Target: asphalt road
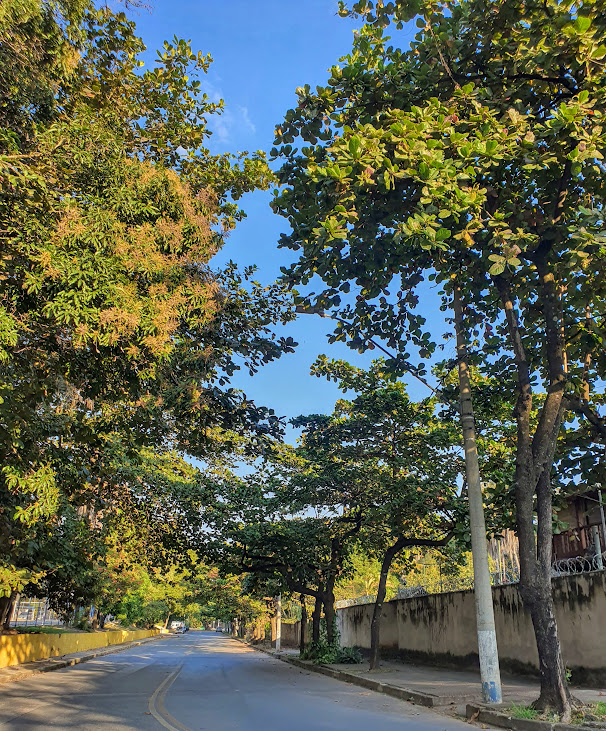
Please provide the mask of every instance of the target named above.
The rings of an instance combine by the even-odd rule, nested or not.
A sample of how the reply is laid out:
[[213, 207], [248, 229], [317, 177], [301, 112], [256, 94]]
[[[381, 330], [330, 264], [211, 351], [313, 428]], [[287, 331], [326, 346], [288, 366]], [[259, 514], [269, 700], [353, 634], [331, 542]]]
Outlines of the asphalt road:
[[0, 690], [0, 729], [26, 730], [51, 728], [104, 731], [146, 730], [195, 731], [290, 731], [339, 730], [356, 731], [405, 729], [412, 731], [470, 731], [467, 724], [416, 706], [288, 665], [265, 654], [257, 652], [230, 638], [213, 632], [193, 632], [173, 636], [71, 667], [2, 686]]

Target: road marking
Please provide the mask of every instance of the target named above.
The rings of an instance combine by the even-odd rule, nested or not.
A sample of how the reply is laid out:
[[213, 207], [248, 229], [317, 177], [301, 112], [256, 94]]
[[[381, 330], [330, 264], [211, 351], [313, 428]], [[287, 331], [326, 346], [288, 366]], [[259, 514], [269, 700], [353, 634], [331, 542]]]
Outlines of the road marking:
[[162, 726], [170, 731], [190, 731], [192, 730], [182, 724], [169, 713], [165, 707], [164, 702], [164, 696], [176, 679], [183, 668], [183, 663], [161, 683], [150, 698], [148, 705], [150, 712], [153, 716]]

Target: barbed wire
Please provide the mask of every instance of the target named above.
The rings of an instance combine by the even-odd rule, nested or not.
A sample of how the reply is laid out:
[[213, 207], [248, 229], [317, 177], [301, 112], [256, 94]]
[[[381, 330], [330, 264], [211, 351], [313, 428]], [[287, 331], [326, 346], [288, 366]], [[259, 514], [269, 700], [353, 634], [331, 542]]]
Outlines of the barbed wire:
[[606, 565], [606, 552], [599, 554], [595, 554], [592, 556], [580, 556], [557, 560], [552, 565], [552, 576], [556, 577], [566, 575], [584, 573], [594, 571], [603, 570]]
[[[411, 598], [458, 591], [470, 590], [474, 588], [474, 581], [472, 576], [459, 577], [445, 577], [413, 586], [403, 586], [398, 589], [394, 598], [398, 599]], [[552, 577], [556, 578], [562, 576], [585, 573], [604, 570], [606, 566], [606, 552], [590, 556], [580, 556], [557, 560], [552, 563]], [[491, 573], [491, 582], [493, 586], [502, 586], [519, 583], [519, 570], [515, 567], [511, 567], [505, 571], [496, 571]], [[375, 603], [376, 595], [369, 595], [336, 601], [336, 608], [340, 608], [364, 604]]]
[[[398, 589], [394, 598], [398, 599], [409, 598], [459, 591], [469, 590], [474, 588], [473, 576], [461, 576], [453, 577], [443, 576], [439, 579], [412, 586], [403, 586]], [[519, 582], [519, 572], [515, 569], [509, 569], [505, 571], [496, 571], [491, 573], [491, 582], [493, 586], [510, 584]], [[377, 595], [371, 594], [354, 598], [339, 600], [335, 606], [339, 608], [364, 604], [374, 603]]]

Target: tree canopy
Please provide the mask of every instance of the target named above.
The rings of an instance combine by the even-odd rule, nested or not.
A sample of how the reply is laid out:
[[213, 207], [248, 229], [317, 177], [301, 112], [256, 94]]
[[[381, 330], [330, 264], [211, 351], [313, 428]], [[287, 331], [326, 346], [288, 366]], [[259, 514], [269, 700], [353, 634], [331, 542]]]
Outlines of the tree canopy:
[[[200, 78], [212, 61], [180, 38], [164, 44], [151, 68], [145, 69], [140, 58], [145, 48], [128, 17], [85, 2], [44, 3], [5, 2], [0, 17], [5, 90], [0, 137], [0, 226], [3, 242], [0, 264], [0, 435], [4, 593], [9, 595], [48, 569], [42, 556], [47, 532], [64, 533], [69, 514], [97, 515], [108, 529], [113, 515], [147, 503], [154, 489], [155, 530], [161, 525], [158, 497], [170, 485], [163, 515], [167, 528], [185, 517], [179, 510], [182, 469], [173, 460], [169, 477], [157, 461], [150, 485], [146, 466], [171, 451], [200, 458], [231, 448], [234, 441], [246, 434], [250, 448], [281, 433], [278, 416], [230, 386], [230, 378], [240, 366], [251, 371], [293, 349], [293, 340], [279, 336], [273, 328], [293, 317], [284, 285], [256, 283], [253, 268], [240, 272], [234, 263], [215, 271], [210, 261], [243, 213], [237, 202], [245, 192], [267, 187], [272, 176], [261, 154], [213, 155], [206, 148], [208, 117], [222, 110], [202, 92]], [[190, 518], [205, 490], [192, 470], [187, 477]], [[51, 551], [62, 566], [65, 558], [56, 547]]]
[[[533, 617], [541, 661], [543, 685], [539, 706], [552, 705], [569, 716], [570, 708], [551, 604], [551, 476], [563, 420], [578, 417], [593, 425], [595, 435], [604, 438], [598, 385], [603, 375], [604, 146], [604, 3], [492, 2], [469, 0], [462, 2], [361, 2], [342, 6], [342, 12], [361, 13], [368, 22], [356, 39], [352, 53], [333, 69], [326, 87], [298, 89], [299, 104], [278, 128], [274, 155], [283, 159], [275, 210], [288, 218], [293, 232], [284, 235], [280, 244], [300, 253], [284, 276], [295, 285], [323, 282], [318, 294], [302, 291], [303, 304], [331, 311], [339, 322], [333, 337], [363, 351], [376, 338], [393, 351], [392, 365], [397, 371], [426, 376], [424, 361], [435, 352], [440, 337], [417, 309], [427, 293], [426, 281], [438, 283], [443, 309], [449, 309], [454, 288], [461, 290], [467, 340], [475, 343], [476, 364], [509, 388], [517, 422], [515, 493], [522, 568], [521, 591]], [[415, 19], [419, 30], [409, 50], [391, 45], [382, 28]], [[539, 550], [534, 537], [534, 495], [538, 498]], [[536, 421], [531, 413], [540, 401]]]

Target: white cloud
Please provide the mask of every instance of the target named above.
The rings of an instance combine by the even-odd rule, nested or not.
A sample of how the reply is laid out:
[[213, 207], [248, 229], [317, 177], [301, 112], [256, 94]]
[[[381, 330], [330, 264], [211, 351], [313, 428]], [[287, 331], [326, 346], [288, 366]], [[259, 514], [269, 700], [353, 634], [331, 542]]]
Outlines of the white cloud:
[[[209, 128], [218, 142], [225, 144], [230, 143], [236, 140], [240, 143], [252, 134], [256, 134], [256, 127], [250, 117], [249, 111], [246, 106], [236, 105], [231, 107], [226, 100], [222, 114], [212, 115], [209, 119]], [[204, 91], [212, 102], [218, 103], [224, 97], [220, 88], [208, 82], [204, 84]]]
[[256, 128], [255, 126], [250, 118], [248, 108], [244, 106], [245, 107], [239, 107], [243, 123], [253, 134], [256, 133]]

